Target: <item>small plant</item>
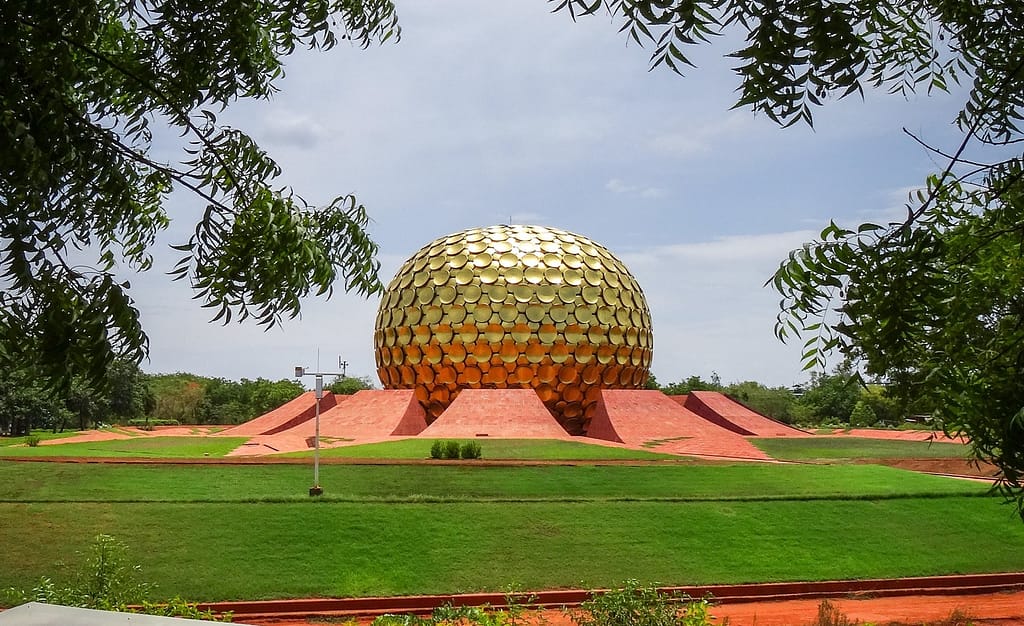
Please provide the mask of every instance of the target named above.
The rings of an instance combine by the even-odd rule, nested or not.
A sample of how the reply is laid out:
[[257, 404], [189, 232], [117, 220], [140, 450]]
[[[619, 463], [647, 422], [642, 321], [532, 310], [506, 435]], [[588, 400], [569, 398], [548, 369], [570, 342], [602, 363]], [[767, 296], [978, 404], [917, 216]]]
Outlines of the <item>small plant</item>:
[[823, 600], [819, 605], [816, 619], [810, 626], [854, 626], [856, 623], [840, 611], [839, 608], [827, 600]]
[[460, 449], [460, 455], [462, 459], [480, 459], [482, 455], [482, 449], [480, 443], [473, 441], [463, 443]]
[[442, 441], [438, 440], [434, 440], [431, 446], [430, 453], [430, 457], [433, 459], [440, 459], [443, 457], [444, 449], [444, 445]]
[[25, 438], [25, 444], [30, 447], [37, 447], [40, 443], [41, 437], [37, 435], [30, 435]]
[[443, 459], [460, 459], [460, 445], [458, 441], [449, 440], [444, 442], [443, 455]]

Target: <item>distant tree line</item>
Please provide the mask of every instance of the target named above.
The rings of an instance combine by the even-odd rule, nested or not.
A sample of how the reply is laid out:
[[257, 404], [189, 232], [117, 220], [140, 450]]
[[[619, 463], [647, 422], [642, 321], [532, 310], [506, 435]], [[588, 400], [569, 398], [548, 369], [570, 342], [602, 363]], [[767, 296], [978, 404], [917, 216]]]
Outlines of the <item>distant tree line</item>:
[[769, 387], [757, 382], [749, 381], [722, 384], [718, 375], [713, 373], [709, 381], [695, 375], [675, 383], [660, 385], [652, 375], [647, 388], [660, 390], [669, 395], [684, 395], [694, 391], [715, 391], [720, 392], [758, 412], [788, 424], [846, 426], [853, 427], [894, 426], [927, 418], [932, 412], [932, 407], [922, 404], [905, 406], [889, 394], [884, 384], [863, 384], [846, 360], [829, 373], [813, 373], [809, 383], [792, 387]]
[[[85, 380], [73, 379], [67, 389], [55, 391], [46, 387], [42, 378], [28, 365], [0, 377], [0, 435], [24, 435], [35, 429], [49, 429], [56, 432], [69, 428], [86, 429], [108, 424], [236, 424], [245, 422], [293, 399], [305, 391], [303, 383], [294, 379], [270, 380], [261, 378], [236, 381], [182, 372], [170, 374], [147, 374], [130, 362], [117, 360], [108, 366], [109, 391], [99, 392]], [[339, 377], [326, 388], [341, 395], [373, 387], [367, 378]]]

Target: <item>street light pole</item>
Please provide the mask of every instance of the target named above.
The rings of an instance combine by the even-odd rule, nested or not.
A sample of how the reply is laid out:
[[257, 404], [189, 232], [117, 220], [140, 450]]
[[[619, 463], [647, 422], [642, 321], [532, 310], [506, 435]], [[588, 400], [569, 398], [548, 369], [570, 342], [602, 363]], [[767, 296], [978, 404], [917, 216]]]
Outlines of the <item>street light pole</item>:
[[309, 496], [318, 496], [322, 495], [323, 491], [319, 481], [319, 462], [320, 440], [320, 404], [323, 394], [323, 376], [328, 375], [340, 376], [344, 377], [346, 373], [316, 372], [307, 371], [305, 367], [295, 366], [295, 377], [300, 378], [304, 376], [315, 376], [315, 425], [314, 448], [314, 472], [313, 485], [309, 490]]

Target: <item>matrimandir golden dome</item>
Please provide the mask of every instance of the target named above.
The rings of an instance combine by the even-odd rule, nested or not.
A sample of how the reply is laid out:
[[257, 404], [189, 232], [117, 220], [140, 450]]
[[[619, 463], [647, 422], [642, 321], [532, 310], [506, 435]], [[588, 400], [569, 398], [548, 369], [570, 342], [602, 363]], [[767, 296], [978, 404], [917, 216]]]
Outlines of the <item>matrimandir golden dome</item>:
[[463, 388], [532, 388], [569, 434], [584, 434], [597, 405], [601, 388], [643, 388], [647, 381], [653, 348], [650, 312], [640, 286], [622, 262], [602, 246], [585, 237], [554, 228], [525, 225], [501, 225], [462, 231], [430, 242], [404, 263], [385, 291], [376, 317], [374, 339], [377, 370], [385, 389], [413, 389], [430, 422], [439, 416]]

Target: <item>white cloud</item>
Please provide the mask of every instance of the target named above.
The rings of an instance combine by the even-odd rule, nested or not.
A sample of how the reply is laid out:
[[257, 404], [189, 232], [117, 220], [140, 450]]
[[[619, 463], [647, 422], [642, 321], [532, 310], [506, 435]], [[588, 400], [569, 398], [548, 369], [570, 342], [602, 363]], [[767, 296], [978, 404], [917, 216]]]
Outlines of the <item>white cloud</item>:
[[668, 193], [665, 189], [657, 187], [649, 187], [630, 185], [617, 178], [611, 178], [605, 185], [605, 189], [616, 194], [626, 194], [632, 196], [648, 199], [653, 199], [665, 197]]

